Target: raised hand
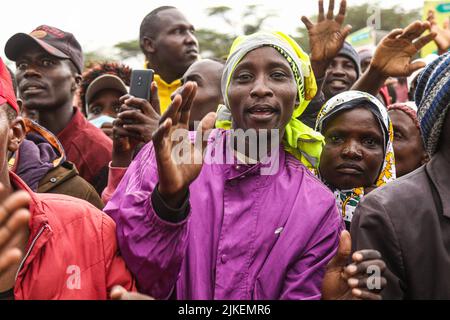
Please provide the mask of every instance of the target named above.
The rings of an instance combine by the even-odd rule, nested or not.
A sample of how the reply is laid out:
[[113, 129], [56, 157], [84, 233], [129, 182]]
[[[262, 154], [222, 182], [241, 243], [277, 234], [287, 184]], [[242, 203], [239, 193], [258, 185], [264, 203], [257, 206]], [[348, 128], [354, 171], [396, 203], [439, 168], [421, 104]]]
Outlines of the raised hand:
[[[348, 260], [351, 253], [351, 238], [348, 231], [343, 231], [341, 234], [338, 251], [333, 259], [328, 263], [327, 268], [322, 285], [322, 299], [327, 300], [345, 300], [354, 299], [381, 300], [380, 292], [386, 285], [386, 280], [382, 275], [385, 270], [385, 265], [378, 251], [374, 250], [363, 250], [355, 252], [352, 256], [353, 263], [347, 266]], [[369, 289], [369, 276], [375, 283], [380, 284], [378, 288]], [[380, 274], [371, 276], [368, 273], [370, 267], [380, 271]]]
[[450, 47], [450, 30], [448, 17], [445, 21], [442, 28], [437, 24], [435, 17], [435, 13], [433, 10], [429, 10], [427, 18], [427, 20], [430, 24], [430, 31], [436, 33], [436, 36], [434, 40], [439, 50], [439, 54], [445, 53]]
[[330, 0], [327, 15], [324, 15], [324, 11], [323, 0], [318, 0], [319, 10], [318, 20], [316, 24], [313, 24], [307, 17], [302, 16], [301, 20], [305, 25], [308, 30], [311, 54], [311, 61], [314, 62], [330, 61], [337, 56], [343, 45], [345, 40], [352, 28], [349, 24], [342, 28], [346, 12], [346, 0], [341, 1], [338, 15], [334, 18], [334, 0]]
[[153, 82], [151, 88], [151, 102], [141, 99], [126, 95], [120, 98], [122, 105], [117, 120], [114, 121], [112, 130], [113, 148], [113, 153], [112, 166], [127, 167], [131, 161], [134, 152], [138, 144], [150, 142], [154, 131], [158, 128], [160, 119], [159, 110], [159, 101], [156, 83]]
[[23, 255], [23, 248], [19, 248], [20, 239], [28, 235], [28, 222], [30, 218], [30, 213], [27, 209], [31, 198], [25, 191], [18, 191], [5, 198], [5, 190], [4, 186], [0, 184], [0, 276], [14, 265], [18, 264]]
[[156, 159], [158, 168], [159, 182], [158, 190], [168, 205], [175, 208], [179, 206], [182, 199], [186, 196], [189, 186], [197, 177], [200, 173], [203, 162], [203, 150], [206, 148], [209, 131], [214, 127], [215, 119], [215, 113], [209, 113], [202, 120], [197, 130], [195, 142], [193, 145], [189, 138], [189, 120], [192, 103], [197, 91], [197, 84], [193, 82], [187, 82], [184, 86], [180, 94], [176, 94], [171, 104], [161, 118], [160, 125], [153, 135], [153, 141], [156, 154]]
[[408, 26], [404, 29], [395, 29], [385, 36], [377, 47], [373, 58], [371, 62], [370, 68], [384, 77], [407, 77], [417, 70], [425, 66], [425, 62], [419, 62], [411, 63], [412, 57], [428, 43], [433, 40], [436, 36], [435, 32], [422, 36], [425, 30], [430, 28], [429, 22], [416, 21]]

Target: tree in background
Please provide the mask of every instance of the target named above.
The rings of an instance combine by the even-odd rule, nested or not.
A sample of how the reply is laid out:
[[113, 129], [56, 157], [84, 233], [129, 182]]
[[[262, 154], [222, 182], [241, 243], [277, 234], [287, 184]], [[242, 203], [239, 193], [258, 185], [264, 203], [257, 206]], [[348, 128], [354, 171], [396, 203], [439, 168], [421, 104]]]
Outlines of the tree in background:
[[[253, 33], [261, 29], [267, 19], [275, 15], [272, 13], [263, 12], [259, 5], [247, 5], [242, 14], [237, 16], [236, 20], [232, 18], [236, 14], [232, 8], [225, 6], [216, 6], [205, 9], [208, 17], [219, 19], [226, 30], [212, 29], [205, 28], [196, 30], [196, 36], [198, 40], [201, 51], [202, 57], [206, 57], [225, 58], [233, 41], [238, 35], [245, 34], [245, 35]], [[120, 59], [126, 59], [137, 56], [141, 53], [138, 40], [131, 40], [118, 43], [113, 47], [117, 50], [117, 54]]]
[[100, 51], [90, 51], [84, 53], [84, 67], [85, 69], [89, 69], [90, 67], [96, 63], [105, 61], [110, 60], [104, 54], [99, 52]]
[[[214, 29], [197, 29], [196, 34], [199, 43], [202, 56], [207, 57], [225, 58], [228, 53], [233, 40], [239, 35], [247, 35], [258, 31], [262, 29], [266, 21], [276, 15], [270, 12], [265, 12], [260, 5], [247, 5], [242, 14], [236, 15], [235, 9], [225, 6], [217, 6], [206, 8], [206, 14], [211, 18], [217, 19], [222, 27]], [[407, 10], [397, 5], [390, 8], [380, 9], [380, 29], [388, 31], [398, 28], [403, 28], [413, 21], [421, 19], [421, 9]], [[345, 24], [351, 24], [353, 28], [353, 32], [366, 27], [368, 18], [374, 13], [374, 8], [380, 8], [379, 3], [365, 3], [357, 5], [348, 6]], [[125, 41], [117, 43], [114, 47], [117, 60], [124, 60], [138, 56], [142, 53], [139, 46], [139, 42], [136, 38], [135, 40]], [[299, 43], [305, 51], [309, 52], [309, 43], [306, 29], [298, 18], [298, 25], [297, 34], [291, 34]], [[111, 60], [106, 58], [100, 52], [89, 52], [85, 55], [87, 64], [97, 61]], [[317, 21], [317, 16], [313, 16], [310, 20]]]
[[134, 39], [136, 40], [125, 41], [117, 43], [114, 47], [114, 48], [118, 50], [119, 54], [119, 56], [123, 59], [127, 59], [139, 55], [141, 52], [139, 41], [138, 39]]

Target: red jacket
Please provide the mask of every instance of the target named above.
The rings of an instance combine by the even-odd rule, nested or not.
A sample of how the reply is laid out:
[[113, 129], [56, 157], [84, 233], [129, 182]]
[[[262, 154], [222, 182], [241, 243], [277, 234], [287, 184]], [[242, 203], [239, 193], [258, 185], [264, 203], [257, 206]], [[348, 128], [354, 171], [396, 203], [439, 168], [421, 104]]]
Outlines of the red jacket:
[[15, 188], [27, 191], [32, 197], [30, 205], [31, 218], [29, 226], [30, 234], [24, 257], [16, 277], [14, 292], [14, 299], [108, 299], [111, 288], [115, 285], [120, 285], [129, 290], [135, 291], [134, 281], [123, 260], [118, 253], [115, 231], [115, 224], [111, 218], [87, 202], [68, 196], [56, 194], [38, 194], [33, 192], [15, 174], [10, 173], [11, 182]]
[[389, 94], [388, 88], [385, 84], [380, 90], [379, 93], [382, 97], [384, 101], [385, 106], [388, 106], [392, 104], [392, 100]]
[[74, 113], [69, 123], [62, 131], [58, 133], [57, 137], [61, 143], [66, 153], [67, 160], [75, 164], [81, 176], [87, 181], [92, 184], [100, 195], [107, 183], [108, 165], [112, 158], [112, 140], [100, 130], [87, 121], [78, 108], [74, 107]]

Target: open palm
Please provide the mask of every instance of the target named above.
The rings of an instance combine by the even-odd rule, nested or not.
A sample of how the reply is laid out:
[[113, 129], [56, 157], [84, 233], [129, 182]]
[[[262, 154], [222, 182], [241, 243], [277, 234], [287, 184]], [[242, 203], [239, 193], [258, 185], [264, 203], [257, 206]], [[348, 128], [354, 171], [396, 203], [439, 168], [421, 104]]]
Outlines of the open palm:
[[311, 56], [311, 61], [320, 61], [333, 59], [338, 54], [342, 47], [346, 38], [351, 30], [351, 26], [349, 25], [342, 27], [345, 17], [346, 9], [346, 1], [342, 0], [340, 4], [340, 9], [338, 14], [334, 19], [334, 0], [330, 0], [327, 15], [324, 14], [323, 0], [319, 0], [319, 12], [317, 24], [313, 24], [307, 17], [303, 16], [302, 21], [305, 25], [308, 31], [310, 44]]
[[382, 74], [386, 76], [401, 77], [406, 77], [410, 75], [415, 71], [425, 66], [424, 62], [417, 62], [411, 63], [413, 56], [423, 47], [428, 43], [433, 40], [436, 35], [434, 32], [424, 36], [421, 36], [425, 30], [429, 29], [430, 26], [428, 22], [424, 22], [416, 21], [404, 29], [396, 29], [390, 32], [387, 36], [382, 39], [375, 52], [371, 65]]
[[190, 185], [199, 175], [203, 164], [203, 151], [206, 147], [207, 141], [207, 135], [214, 126], [215, 120], [215, 113], [210, 113], [204, 117], [197, 130], [195, 144], [189, 138], [189, 120], [191, 107], [197, 90], [197, 85], [192, 82], [187, 82], [184, 87], [181, 94], [176, 95], [166, 112], [162, 115], [159, 128], [154, 132], [152, 140], [155, 148], [159, 179], [159, 191], [164, 198], [176, 205], [179, 200], [185, 195]]

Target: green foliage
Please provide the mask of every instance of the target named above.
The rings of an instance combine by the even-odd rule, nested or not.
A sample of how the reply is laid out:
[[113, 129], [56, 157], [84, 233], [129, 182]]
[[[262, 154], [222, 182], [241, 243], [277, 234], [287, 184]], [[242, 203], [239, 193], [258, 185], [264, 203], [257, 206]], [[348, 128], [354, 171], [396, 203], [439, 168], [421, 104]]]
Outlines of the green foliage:
[[239, 19], [239, 23], [235, 23], [231, 17], [233, 16], [234, 12], [230, 7], [224, 6], [218, 6], [207, 8], [206, 12], [209, 17], [216, 17], [223, 21], [228, 28], [233, 31], [228, 33], [224, 33], [217, 30], [205, 29], [198, 29], [196, 35], [199, 42], [200, 48], [203, 56], [210, 56], [218, 58], [222, 58], [226, 57], [233, 40], [240, 35], [246, 35], [254, 33], [260, 30], [263, 26], [266, 20], [273, 16], [273, 13], [260, 12], [260, 5], [247, 5]]
[[375, 10], [380, 10], [380, 14], [381, 30], [385, 30], [389, 31], [398, 28], [404, 28], [413, 21], [421, 19], [421, 13], [420, 9], [417, 9], [409, 11], [397, 5], [389, 8], [385, 8], [381, 9], [378, 3], [373, 4], [366, 3], [359, 5], [351, 6], [347, 9], [347, 13], [345, 23], [352, 25], [354, 32], [367, 26], [367, 21], [369, 17], [375, 14]]
[[[237, 24], [234, 10], [227, 6], [216, 6], [207, 8], [206, 12], [209, 17], [217, 18], [225, 23], [227, 31], [216, 29], [197, 29], [196, 34], [199, 43], [201, 52], [203, 57], [214, 57], [221, 58], [226, 57], [233, 40], [239, 35], [245, 34], [246, 35], [256, 32], [263, 28], [266, 20], [274, 16], [273, 13], [262, 12], [260, 5], [247, 5], [244, 9], [242, 14], [237, 18]], [[422, 19], [420, 9], [411, 10], [409, 11], [397, 5], [390, 8], [385, 8], [381, 9], [380, 14], [381, 30], [392, 30], [396, 28], [403, 28], [413, 21]], [[354, 32], [366, 26], [368, 18], [374, 14], [375, 8], [380, 8], [377, 3], [372, 2], [356, 5], [352, 5], [347, 8], [347, 12], [345, 24], [351, 24]], [[131, 40], [118, 43], [113, 47], [118, 50], [118, 55], [121, 59], [125, 59], [136, 56], [141, 52], [138, 40]], [[293, 36], [305, 51], [309, 52], [309, 43], [308, 34], [303, 24], [299, 21], [299, 27]], [[94, 52], [86, 53], [87, 61], [104, 58]], [[317, 15], [310, 17], [313, 22], [317, 21]]]
[[114, 46], [114, 48], [119, 50], [119, 55], [122, 59], [126, 59], [138, 55], [141, 51], [140, 47], [139, 40], [134, 40], [126, 41], [118, 43]]
[[108, 58], [96, 51], [92, 51], [88, 52], [85, 52], [84, 55], [84, 66], [85, 68], [89, 68], [94, 64], [98, 62], [101, 62], [108, 61]]
[[196, 31], [196, 36], [199, 41], [199, 45], [203, 57], [227, 58], [226, 57], [234, 39], [233, 35], [218, 32], [213, 30], [207, 29], [200, 29]]

